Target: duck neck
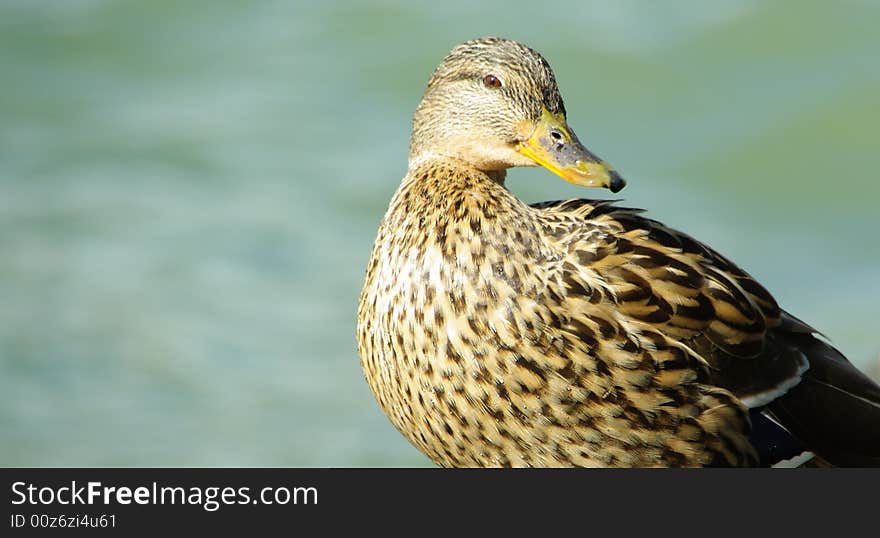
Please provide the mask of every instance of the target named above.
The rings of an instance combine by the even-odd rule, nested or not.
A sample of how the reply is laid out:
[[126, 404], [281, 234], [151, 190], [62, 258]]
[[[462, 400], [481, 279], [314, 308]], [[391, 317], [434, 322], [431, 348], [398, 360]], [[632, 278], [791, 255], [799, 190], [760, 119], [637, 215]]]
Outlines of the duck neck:
[[422, 152], [410, 156], [408, 168], [408, 176], [419, 176], [418, 171], [421, 170], [440, 168], [459, 172], [464, 172], [466, 176], [475, 177], [486, 177], [492, 182], [504, 187], [505, 184], [507, 169], [493, 170], [483, 170], [471, 163], [457, 157], [431, 152]]

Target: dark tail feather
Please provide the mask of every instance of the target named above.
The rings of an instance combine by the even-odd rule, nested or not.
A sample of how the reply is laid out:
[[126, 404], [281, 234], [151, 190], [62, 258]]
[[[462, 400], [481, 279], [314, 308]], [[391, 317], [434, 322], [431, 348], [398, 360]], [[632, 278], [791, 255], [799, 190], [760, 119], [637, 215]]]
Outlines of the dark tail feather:
[[801, 333], [787, 333], [786, 338], [806, 355], [811, 365], [799, 384], [767, 406], [778, 421], [815, 453], [833, 465], [844, 467], [880, 467], [880, 386], [853, 366], [842, 354], [828, 344], [809, 334]]

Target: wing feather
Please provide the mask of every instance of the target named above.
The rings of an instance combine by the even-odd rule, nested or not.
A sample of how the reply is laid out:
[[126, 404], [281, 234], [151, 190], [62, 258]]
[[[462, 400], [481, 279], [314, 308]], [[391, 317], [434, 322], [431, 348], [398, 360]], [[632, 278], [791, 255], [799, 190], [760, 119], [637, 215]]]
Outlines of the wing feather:
[[[803, 357], [777, 341], [773, 331], [783, 323], [781, 311], [772, 295], [752, 277], [718, 252], [687, 235], [641, 215], [641, 210], [619, 207], [608, 201], [568, 200], [536, 205], [544, 211], [547, 230], [569, 255], [565, 277], [570, 294], [588, 293], [595, 304], [597, 296], [613, 303], [614, 310], [627, 322], [641, 324], [689, 347], [708, 364], [710, 382], [729, 390], [746, 403], [759, 405], [783, 393], [799, 381], [805, 368]], [[787, 325], [796, 322], [786, 318]]]

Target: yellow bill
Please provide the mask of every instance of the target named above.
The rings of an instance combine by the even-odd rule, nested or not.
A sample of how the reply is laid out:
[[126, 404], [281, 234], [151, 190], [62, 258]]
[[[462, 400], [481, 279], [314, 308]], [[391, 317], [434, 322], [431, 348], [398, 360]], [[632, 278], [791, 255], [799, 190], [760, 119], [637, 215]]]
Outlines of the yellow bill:
[[606, 163], [586, 149], [579, 141], [574, 133], [568, 126], [562, 114], [554, 115], [544, 108], [541, 118], [537, 124], [534, 132], [528, 140], [521, 142], [518, 151], [532, 160], [570, 182], [579, 186], [608, 188], [612, 192], [619, 192], [626, 184], [625, 180]]

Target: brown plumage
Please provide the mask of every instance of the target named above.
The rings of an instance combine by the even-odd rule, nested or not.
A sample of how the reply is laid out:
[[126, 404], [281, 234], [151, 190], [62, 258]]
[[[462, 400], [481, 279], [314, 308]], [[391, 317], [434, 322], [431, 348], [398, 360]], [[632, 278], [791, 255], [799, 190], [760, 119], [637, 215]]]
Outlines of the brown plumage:
[[808, 449], [834, 465], [880, 465], [880, 388], [814, 335], [815, 330], [783, 311], [760, 284], [724, 257], [694, 239], [630, 210], [605, 201], [573, 200], [527, 206], [504, 187], [505, 168], [540, 164], [574, 183], [621, 189], [623, 180], [579, 142], [564, 120], [565, 110], [549, 65], [537, 52], [509, 40], [487, 38], [459, 44], [434, 72], [414, 120], [409, 169], [379, 228], [359, 305], [357, 333], [362, 366], [377, 400], [394, 425], [427, 456], [442, 466], [734, 466], [770, 464]]

